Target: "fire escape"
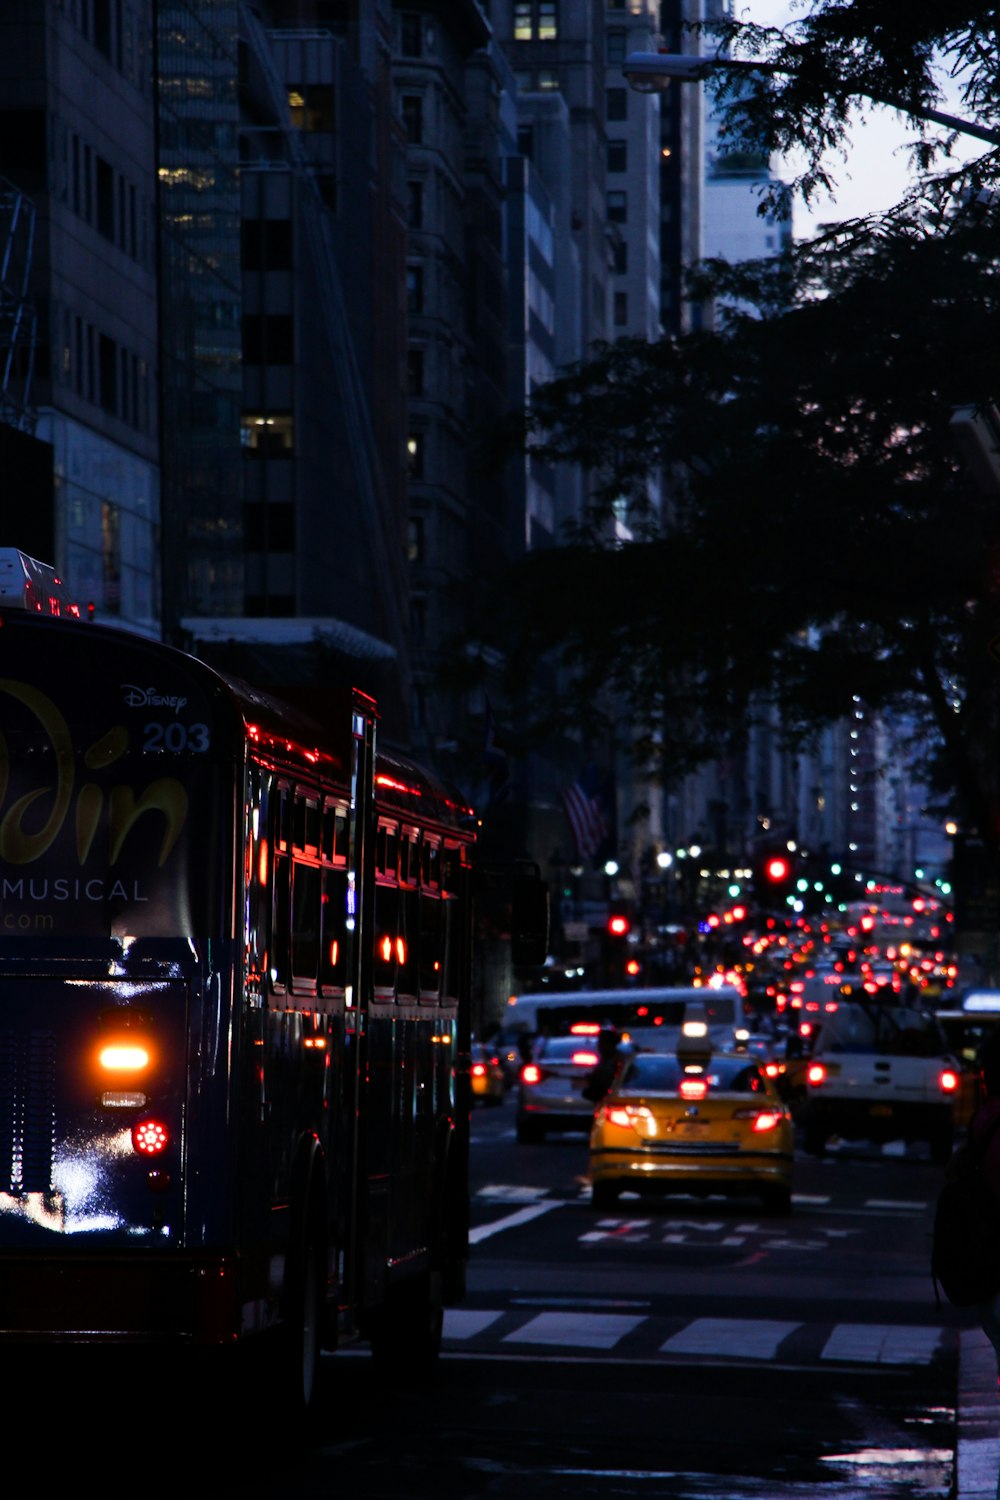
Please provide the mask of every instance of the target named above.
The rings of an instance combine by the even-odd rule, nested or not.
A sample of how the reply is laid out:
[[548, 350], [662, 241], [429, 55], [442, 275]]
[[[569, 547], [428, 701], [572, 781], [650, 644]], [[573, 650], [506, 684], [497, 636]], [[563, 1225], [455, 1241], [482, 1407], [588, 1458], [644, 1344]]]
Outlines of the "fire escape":
[[32, 435], [38, 417], [31, 398], [37, 333], [37, 315], [29, 294], [29, 288], [35, 229], [35, 208], [33, 202], [9, 181], [0, 178], [0, 422]]

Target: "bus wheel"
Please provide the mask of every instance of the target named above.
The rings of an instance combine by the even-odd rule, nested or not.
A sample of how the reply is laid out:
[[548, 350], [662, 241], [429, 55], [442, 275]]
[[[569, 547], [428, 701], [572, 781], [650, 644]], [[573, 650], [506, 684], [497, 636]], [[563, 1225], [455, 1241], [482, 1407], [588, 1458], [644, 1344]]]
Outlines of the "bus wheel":
[[443, 1329], [443, 1298], [441, 1273], [433, 1271], [413, 1277], [393, 1288], [371, 1326], [372, 1352], [384, 1378], [402, 1384], [412, 1384], [427, 1377], [433, 1370], [440, 1352]]
[[288, 1393], [300, 1416], [309, 1416], [316, 1408], [324, 1313], [324, 1269], [321, 1239], [314, 1229], [306, 1233], [288, 1300], [284, 1338], [283, 1361]]

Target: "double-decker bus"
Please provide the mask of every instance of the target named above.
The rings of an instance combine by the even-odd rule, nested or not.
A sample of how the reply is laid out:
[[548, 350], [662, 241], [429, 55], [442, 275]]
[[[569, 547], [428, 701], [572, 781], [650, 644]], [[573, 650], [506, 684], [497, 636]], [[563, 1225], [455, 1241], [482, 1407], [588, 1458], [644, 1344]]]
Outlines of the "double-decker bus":
[[287, 1394], [304, 1409], [314, 1400], [319, 1349], [356, 1336], [370, 1338], [375, 1355], [418, 1370], [438, 1352], [443, 1304], [462, 1295], [466, 1257], [472, 820], [461, 798], [405, 759], [376, 751], [376, 705], [360, 692], [345, 692], [335, 723], [319, 723], [177, 651], [128, 633], [2, 606], [0, 622], [0, 1341], [153, 1341], [195, 1347], [269, 1346], [284, 1365]]

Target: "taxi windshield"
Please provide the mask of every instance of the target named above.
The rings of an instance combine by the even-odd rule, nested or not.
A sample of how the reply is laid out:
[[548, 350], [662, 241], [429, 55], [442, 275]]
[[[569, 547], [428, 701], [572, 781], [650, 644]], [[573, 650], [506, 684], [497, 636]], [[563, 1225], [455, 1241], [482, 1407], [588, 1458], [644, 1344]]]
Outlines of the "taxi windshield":
[[[614, 1093], [676, 1093], [686, 1073], [686, 1065], [679, 1061], [676, 1056], [651, 1054], [637, 1056], [627, 1064]], [[765, 1084], [758, 1068], [743, 1057], [714, 1057], [706, 1066], [704, 1072], [695, 1075], [704, 1078], [711, 1090], [731, 1093], [752, 1093], [765, 1091]]]

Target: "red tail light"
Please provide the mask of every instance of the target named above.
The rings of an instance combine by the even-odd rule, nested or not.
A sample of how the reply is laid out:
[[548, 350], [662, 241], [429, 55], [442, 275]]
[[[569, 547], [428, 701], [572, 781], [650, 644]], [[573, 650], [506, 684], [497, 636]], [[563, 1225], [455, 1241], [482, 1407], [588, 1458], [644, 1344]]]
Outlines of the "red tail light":
[[524, 1066], [521, 1073], [521, 1079], [524, 1084], [531, 1085], [539, 1083], [543, 1076], [541, 1067], [534, 1063], [529, 1063]]
[[138, 1154], [145, 1156], [156, 1156], [163, 1152], [169, 1143], [169, 1133], [165, 1125], [154, 1119], [146, 1119], [133, 1126], [132, 1133], [132, 1145]]
[[959, 1077], [953, 1070], [947, 1069], [940, 1074], [939, 1081], [939, 1085], [942, 1091], [948, 1093], [957, 1091], [959, 1087]]
[[480, 1078], [486, 1076], [487, 1069], [485, 1064], [481, 1062], [477, 1062], [472, 1065], [471, 1072], [472, 1076]]
[[736, 1110], [733, 1118], [740, 1119], [748, 1119], [753, 1121], [752, 1130], [756, 1133], [765, 1132], [776, 1128], [782, 1121], [784, 1117], [782, 1110], [760, 1110], [747, 1108]]
[[808, 1068], [806, 1076], [808, 1084], [812, 1086], [817, 1087], [825, 1081], [827, 1074], [826, 1067], [820, 1063], [814, 1063]]
[[572, 1054], [571, 1060], [574, 1064], [591, 1067], [596, 1066], [599, 1060], [598, 1054], [594, 1052], [584, 1051], [577, 1051]]

